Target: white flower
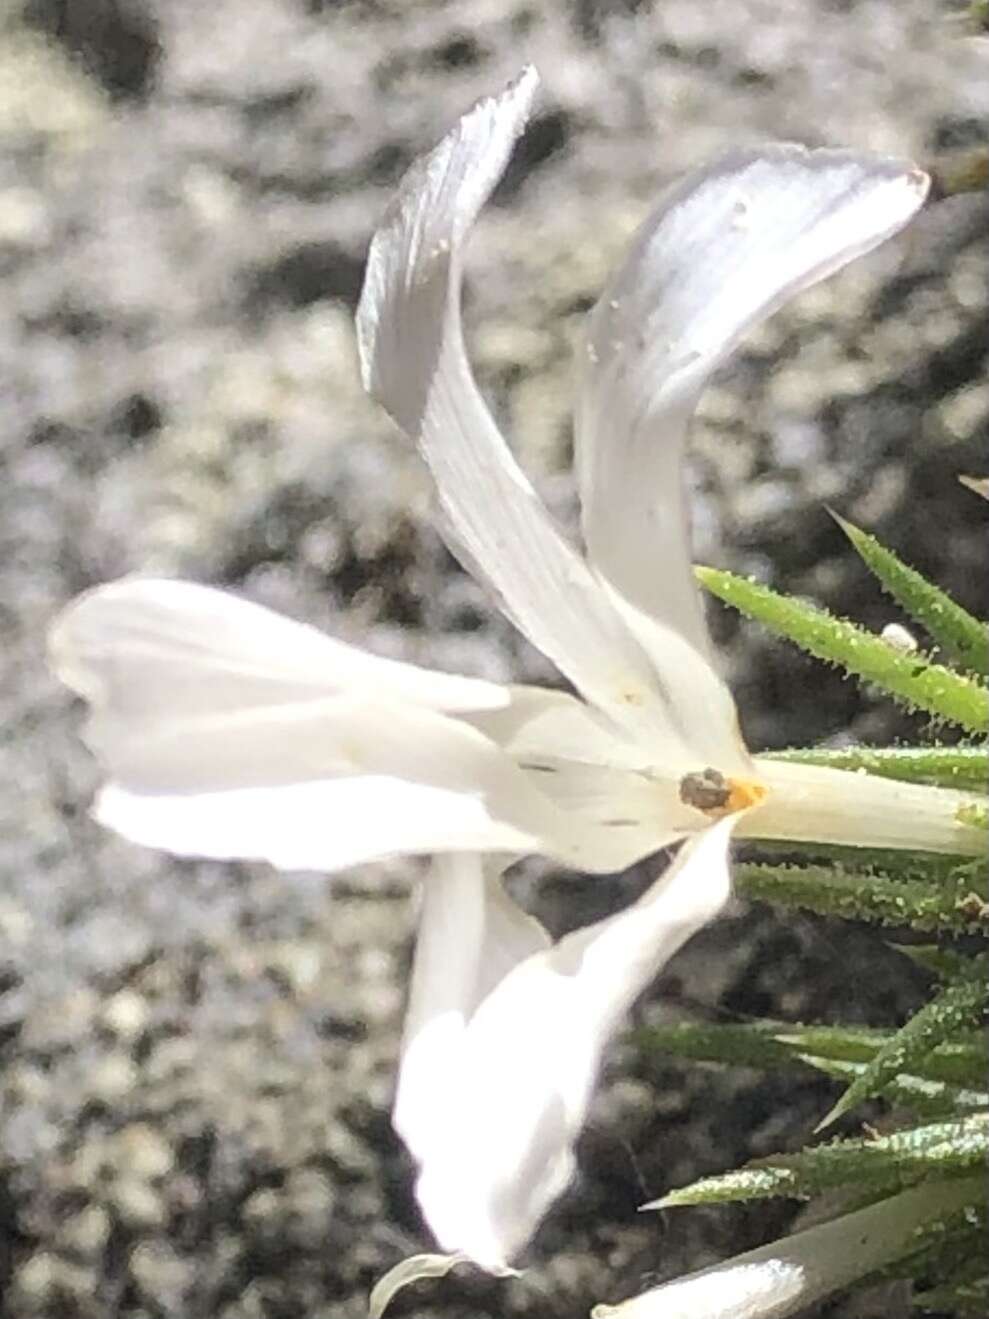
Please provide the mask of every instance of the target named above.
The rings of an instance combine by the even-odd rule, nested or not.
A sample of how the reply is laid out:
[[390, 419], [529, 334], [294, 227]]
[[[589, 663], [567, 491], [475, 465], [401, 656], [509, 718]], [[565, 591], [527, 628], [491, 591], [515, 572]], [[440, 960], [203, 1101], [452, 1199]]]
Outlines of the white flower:
[[[399, 853], [437, 853], [427, 884], [394, 1122], [420, 1165], [418, 1198], [442, 1248], [502, 1269], [570, 1177], [574, 1145], [605, 1043], [626, 1008], [675, 949], [721, 909], [729, 893], [728, 843], [734, 833], [952, 851], [978, 851], [981, 836], [954, 820], [965, 795], [750, 757], [739, 736], [733, 700], [716, 672], [690, 562], [680, 471], [686, 427], [704, 382], [747, 328], [790, 296], [896, 232], [922, 203], [927, 180], [905, 164], [869, 155], [778, 146], [734, 151], [667, 192], [592, 314], [582, 363], [575, 432], [587, 558], [566, 542], [512, 457], [476, 387], [464, 351], [459, 310], [463, 243], [523, 128], [538, 80], [529, 69], [499, 97], [482, 101], [406, 178], [372, 244], [357, 324], [365, 384], [419, 446], [436, 484], [443, 527], [453, 547], [521, 631], [555, 663], [580, 694], [497, 685], [373, 657], [224, 593], [184, 583], [128, 579], [84, 595], [55, 624], [50, 645], [57, 672], [94, 707], [86, 738], [109, 772], [95, 815], [129, 839], [182, 854], [264, 859], [280, 867], [330, 870]], [[520, 854], [538, 852], [591, 872], [613, 872], [686, 838], [675, 863], [636, 905], [551, 947], [544, 930], [505, 898], [499, 870]]]
[[694, 835], [659, 880], [634, 904], [613, 916], [569, 934], [552, 946], [544, 930], [506, 897], [496, 874], [486, 874], [477, 855], [438, 859], [424, 888], [421, 925], [394, 1121], [421, 1168], [416, 1192], [425, 1216], [441, 1245], [499, 1272], [527, 1240], [550, 1204], [566, 1188], [574, 1169], [573, 1146], [582, 1127], [603, 1048], [632, 1003], [664, 963], [702, 925], [718, 914], [731, 893], [726, 848], [734, 820], [726, 817]]
[[653, 1289], [617, 1306], [599, 1305], [592, 1311], [592, 1319], [785, 1319], [837, 1291], [906, 1258], [936, 1234], [940, 1221], [982, 1197], [984, 1179], [966, 1179], [916, 1186], [888, 1198]]

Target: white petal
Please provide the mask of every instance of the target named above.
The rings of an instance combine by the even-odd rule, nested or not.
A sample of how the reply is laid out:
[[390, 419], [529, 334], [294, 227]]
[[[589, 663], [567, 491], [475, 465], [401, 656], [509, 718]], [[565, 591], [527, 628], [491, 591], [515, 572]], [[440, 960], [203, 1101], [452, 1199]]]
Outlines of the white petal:
[[573, 1146], [583, 1121], [604, 1048], [618, 1022], [655, 973], [694, 932], [719, 912], [730, 892], [726, 853], [733, 819], [725, 819], [689, 841], [663, 877], [631, 908], [563, 939], [556, 947], [523, 960], [482, 1002], [463, 1036], [455, 1075], [436, 1097], [445, 1120], [444, 1138], [429, 1149], [416, 1190], [425, 1216], [443, 1250], [462, 1251], [485, 1269], [500, 1268], [526, 1241], [547, 1209], [569, 1182], [574, 1166]]
[[284, 868], [333, 869], [378, 857], [446, 850], [561, 851], [573, 865], [582, 862], [585, 841], [579, 821], [573, 826], [496, 745], [462, 721], [411, 705], [341, 696], [322, 701], [224, 712], [217, 716], [169, 717], [167, 705], [145, 720], [107, 705], [94, 716], [94, 747], [111, 781], [97, 802], [97, 818], [131, 840], [182, 854], [262, 859]]
[[482, 798], [467, 791], [414, 783], [382, 775], [307, 781], [275, 786], [192, 793], [139, 793], [111, 781], [99, 794], [93, 812], [96, 819], [132, 842], [184, 856], [265, 861], [280, 869], [331, 871], [392, 856], [471, 848], [517, 852], [540, 850], [539, 840], [493, 816]]
[[910, 1254], [916, 1248], [915, 1233], [981, 1197], [982, 1186], [969, 1180], [917, 1186], [892, 1197], [661, 1286], [617, 1306], [599, 1305], [592, 1312], [592, 1319], [784, 1319]]
[[419, 926], [392, 1123], [417, 1161], [421, 1163], [436, 1144], [444, 1141], [447, 1121], [440, 1097], [451, 1086], [466, 1026], [481, 1000], [519, 961], [549, 946], [549, 937], [538, 922], [521, 911], [504, 892], [495, 865], [472, 853], [436, 857], [423, 885]]
[[636, 735], [659, 744], [682, 742], [684, 721], [646, 657], [583, 560], [563, 538], [513, 458], [476, 387], [465, 353], [460, 316], [461, 248], [481, 206], [497, 182], [527, 118], [538, 80], [530, 68], [499, 97], [482, 100], [430, 154], [412, 166], [372, 243], [357, 322], [365, 386], [418, 443], [434, 477], [453, 548], [496, 595], [513, 622], [590, 700], [608, 710]]
[[[507, 688], [508, 699], [498, 710], [472, 712], [467, 716], [470, 723], [505, 747], [520, 761], [548, 758], [555, 762], [600, 766], [645, 773], [654, 767], [651, 751], [629, 739], [623, 727], [600, 710], [563, 691], [524, 685], [513, 685]], [[682, 763], [681, 773], [694, 768], [695, 760], [691, 757]], [[670, 773], [675, 774], [681, 761], [671, 765]]]
[[701, 756], [670, 746], [658, 764], [653, 754], [621, 733], [606, 716], [566, 693], [530, 687], [510, 687], [510, 702], [504, 709], [469, 715], [467, 720], [509, 753], [535, 786], [564, 812], [581, 821], [589, 832], [588, 847], [593, 854], [593, 869], [618, 871], [696, 831], [707, 822], [679, 799], [679, 780], [702, 764]]
[[[671, 188], [636, 237], [629, 254], [592, 313], [584, 356], [575, 443], [588, 552], [599, 574], [637, 609], [687, 639], [701, 656], [708, 652], [707, 630], [691, 570], [681, 468], [686, 427], [703, 386], [745, 332], [789, 298], [870, 249], [903, 226], [923, 202], [928, 180], [906, 163], [868, 154], [775, 145], [733, 151]], [[689, 690], [690, 671], [683, 667], [670, 680]]]
[[[752, 776], [752, 762], [741, 736], [735, 702], [728, 688], [703, 651], [695, 647], [687, 638], [691, 631], [684, 617], [685, 633], [640, 608], [617, 591], [602, 577], [602, 582], [629, 628], [651, 659], [677, 736], [667, 740], [664, 762], [671, 765], [683, 763], [682, 756], [691, 761], [690, 768], [712, 765], [726, 775]], [[681, 747], [681, 758], [674, 758]]]
[[985, 809], [985, 797], [976, 793], [897, 781], [863, 773], [759, 757], [756, 761], [758, 776], [769, 790], [764, 803], [746, 815], [738, 829], [738, 836], [772, 840], [816, 842], [863, 847], [901, 849], [985, 857], [989, 844], [985, 829], [964, 821], [964, 811]]
[[330, 869], [400, 852], [485, 848], [515, 851], [539, 849], [543, 824], [570, 850], [562, 817], [505, 755], [477, 730], [430, 707], [485, 709], [510, 701], [508, 688], [382, 660], [222, 592], [178, 582], [132, 580], [93, 590], [67, 609], [52, 629], [51, 654], [58, 673], [93, 704], [86, 737], [111, 780], [96, 804], [98, 818], [133, 841], [187, 855], [265, 859], [281, 867]]
[[554, 797], [477, 728], [434, 709], [489, 711], [512, 702], [512, 689], [383, 660], [225, 593], [183, 583], [134, 579], [98, 589], [70, 606], [53, 628], [51, 650], [56, 669], [93, 704], [85, 737], [111, 780], [97, 802], [97, 818], [133, 841], [187, 855], [265, 859], [281, 867], [331, 869], [378, 857], [441, 850], [544, 851], [585, 869], [612, 870], [660, 846], [653, 832], [627, 836], [604, 824], [582, 803]]
[[506, 691], [497, 685], [380, 658], [221, 590], [181, 581], [127, 578], [84, 593], [61, 613], [50, 631], [49, 650], [52, 665], [65, 683], [94, 703], [112, 705], [118, 714], [146, 719], [161, 715], [218, 714], [225, 710], [292, 704], [326, 698], [343, 690], [384, 696], [448, 712], [496, 708], [507, 703]]

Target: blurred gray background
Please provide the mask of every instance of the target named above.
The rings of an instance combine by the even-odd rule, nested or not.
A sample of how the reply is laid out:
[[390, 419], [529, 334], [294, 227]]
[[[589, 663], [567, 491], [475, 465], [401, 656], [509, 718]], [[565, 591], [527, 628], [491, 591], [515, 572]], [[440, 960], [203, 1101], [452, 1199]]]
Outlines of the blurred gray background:
[[[43, 630], [55, 610], [82, 587], [138, 569], [219, 582], [383, 652], [466, 672], [555, 681], [448, 556], [427, 523], [428, 487], [413, 453], [358, 389], [351, 321], [370, 232], [403, 169], [475, 99], [535, 60], [545, 79], [541, 108], [473, 242], [465, 304], [476, 372], [524, 463], [562, 519], [573, 522], [569, 416], [571, 353], [582, 317], [651, 198], [676, 172], [733, 143], [772, 138], [877, 148], [920, 158], [985, 139], [989, 111], [989, 48], [963, 35], [956, 7], [910, 0], [353, 0], [0, 0], [0, 1293], [3, 1318], [357, 1319], [372, 1281], [405, 1254], [428, 1247], [411, 1195], [411, 1169], [388, 1120], [412, 925], [408, 863], [327, 880], [243, 867], [179, 864], [104, 836], [85, 816], [95, 771], [74, 738], [79, 713], [43, 668]], [[869, 527], [976, 610], [982, 608], [985, 507], [955, 477], [986, 470], [986, 199], [968, 196], [933, 207], [903, 237], [785, 311], [751, 338], [704, 400], [692, 450], [696, 556], [802, 592], [878, 628], [897, 616], [849, 553], [824, 504]], [[793, 1206], [636, 1216], [637, 1205], [692, 1177], [805, 1139], [833, 1092], [820, 1081], [673, 1064], [616, 1044], [581, 1152], [581, 1178], [533, 1243], [526, 1280], [499, 1284], [465, 1272], [401, 1297], [395, 1314], [567, 1317], [761, 1240], [790, 1221]], [[779, 1017], [888, 1023], [920, 998], [924, 979], [877, 934], [741, 906], [682, 953], [639, 1012], [640, 1019]], [[829, 672], [720, 613], [711, 618], [753, 745], [849, 737], [878, 741], [923, 730]], [[543, 872], [530, 897], [556, 929], [612, 908], [643, 876], [611, 882]]]

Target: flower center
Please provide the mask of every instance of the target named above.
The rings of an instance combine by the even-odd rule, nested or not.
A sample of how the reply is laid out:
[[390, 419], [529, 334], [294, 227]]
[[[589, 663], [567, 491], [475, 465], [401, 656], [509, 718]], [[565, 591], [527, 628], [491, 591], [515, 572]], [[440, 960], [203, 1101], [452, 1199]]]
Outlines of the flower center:
[[707, 767], [702, 770], [689, 773], [682, 778], [679, 785], [680, 801], [698, 810], [711, 819], [719, 819], [725, 816], [757, 805], [766, 798], [768, 789], [760, 783], [750, 780], [727, 777], [713, 767]]

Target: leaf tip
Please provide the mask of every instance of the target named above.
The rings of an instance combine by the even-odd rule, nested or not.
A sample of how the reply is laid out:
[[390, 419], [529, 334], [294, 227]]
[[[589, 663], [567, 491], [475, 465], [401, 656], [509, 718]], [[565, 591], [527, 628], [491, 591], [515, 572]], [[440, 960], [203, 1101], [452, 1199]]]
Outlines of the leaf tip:
[[829, 516], [840, 526], [842, 530], [849, 534], [851, 530], [858, 530], [852, 523], [845, 518], [831, 505], [825, 504], [824, 507]]
[[830, 1127], [852, 1107], [854, 1101], [849, 1102], [850, 1088], [838, 1100], [813, 1129], [813, 1135], [818, 1135]]
[[959, 482], [968, 489], [985, 499], [989, 500], [989, 478], [983, 477], [979, 478], [963, 474], [958, 475]]

